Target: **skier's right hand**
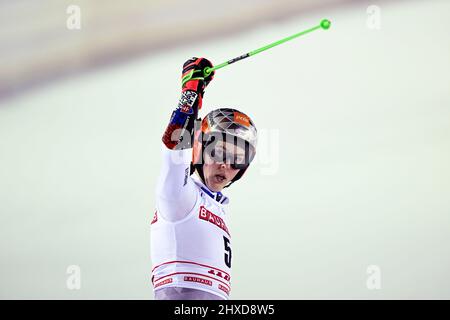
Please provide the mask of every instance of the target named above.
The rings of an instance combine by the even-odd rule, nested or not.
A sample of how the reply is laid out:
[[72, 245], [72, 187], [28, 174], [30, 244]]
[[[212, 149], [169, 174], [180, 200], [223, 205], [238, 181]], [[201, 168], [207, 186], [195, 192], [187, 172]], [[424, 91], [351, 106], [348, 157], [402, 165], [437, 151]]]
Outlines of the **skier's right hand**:
[[[193, 57], [185, 62], [183, 65], [182, 78], [182, 87], [183, 91], [188, 90], [192, 90], [198, 93], [202, 96], [206, 87], [214, 77], [215, 71], [211, 72], [208, 76], [204, 77], [203, 70], [208, 67], [213, 67], [212, 63], [208, 59], [204, 58], [199, 58]], [[190, 77], [190, 78], [187, 82], [185, 79]]]

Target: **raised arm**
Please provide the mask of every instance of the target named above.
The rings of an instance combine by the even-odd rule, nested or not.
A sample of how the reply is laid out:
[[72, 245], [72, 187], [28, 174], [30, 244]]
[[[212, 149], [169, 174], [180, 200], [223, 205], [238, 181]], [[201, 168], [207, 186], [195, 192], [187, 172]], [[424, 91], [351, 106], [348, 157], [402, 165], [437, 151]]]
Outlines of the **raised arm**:
[[192, 151], [195, 121], [202, 106], [202, 101], [205, 88], [214, 77], [214, 72], [204, 78], [202, 70], [206, 67], [212, 67], [211, 62], [204, 58], [192, 58], [185, 62], [183, 66], [182, 79], [186, 77], [189, 73], [193, 73], [191, 80], [182, 85], [181, 97], [177, 107], [173, 112], [165, 132], [162, 138], [163, 146], [163, 162], [157, 187], [156, 195], [159, 213], [164, 218], [171, 221], [176, 221], [184, 218], [193, 208], [197, 199], [197, 194], [196, 187], [189, 177], [190, 173], [190, 166], [192, 158]]

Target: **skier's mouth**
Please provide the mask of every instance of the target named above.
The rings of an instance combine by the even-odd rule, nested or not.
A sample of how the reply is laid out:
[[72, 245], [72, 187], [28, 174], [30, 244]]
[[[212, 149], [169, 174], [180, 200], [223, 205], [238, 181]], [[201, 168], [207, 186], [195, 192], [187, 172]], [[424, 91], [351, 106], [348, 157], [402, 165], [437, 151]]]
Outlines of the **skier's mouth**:
[[225, 179], [226, 181], [226, 177], [224, 175], [216, 174], [215, 177], [215, 181], [218, 183], [222, 183]]

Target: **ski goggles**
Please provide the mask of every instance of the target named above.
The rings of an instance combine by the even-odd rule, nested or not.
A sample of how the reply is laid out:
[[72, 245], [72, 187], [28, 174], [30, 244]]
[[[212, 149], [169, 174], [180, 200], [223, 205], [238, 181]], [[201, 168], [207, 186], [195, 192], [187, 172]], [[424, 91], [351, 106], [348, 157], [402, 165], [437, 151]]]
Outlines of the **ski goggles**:
[[251, 162], [255, 156], [255, 149], [246, 141], [237, 137], [227, 137], [227, 135], [223, 133], [212, 133], [210, 134], [204, 134], [203, 138], [205, 142], [202, 148], [203, 150], [203, 156], [207, 156], [215, 162], [218, 163], [225, 163], [230, 164], [230, 167], [237, 170], [247, 169]]
[[209, 155], [211, 159], [217, 163], [223, 163], [230, 164], [230, 167], [236, 170], [246, 169], [250, 164], [248, 152], [237, 153], [226, 150], [223, 146], [216, 145], [210, 151]]

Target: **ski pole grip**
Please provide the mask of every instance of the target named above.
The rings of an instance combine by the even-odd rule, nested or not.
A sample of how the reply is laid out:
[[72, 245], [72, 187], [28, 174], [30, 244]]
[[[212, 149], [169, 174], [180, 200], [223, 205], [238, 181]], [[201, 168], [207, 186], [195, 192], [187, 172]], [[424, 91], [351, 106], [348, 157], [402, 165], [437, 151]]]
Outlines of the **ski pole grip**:
[[206, 77], [210, 75], [212, 71], [211, 68], [207, 67], [203, 70], [204, 77]]

